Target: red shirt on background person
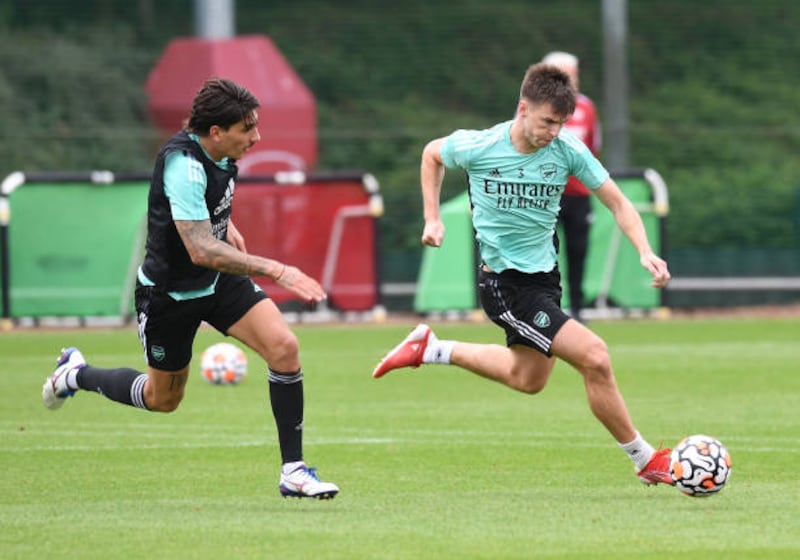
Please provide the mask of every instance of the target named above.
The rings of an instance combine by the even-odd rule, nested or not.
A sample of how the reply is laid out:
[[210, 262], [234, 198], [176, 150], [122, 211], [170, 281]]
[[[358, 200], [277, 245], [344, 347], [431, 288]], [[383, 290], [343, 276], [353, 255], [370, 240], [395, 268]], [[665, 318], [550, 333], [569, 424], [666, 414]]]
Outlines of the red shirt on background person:
[[[588, 248], [590, 225], [592, 221], [591, 205], [589, 197], [590, 192], [575, 176], [570, 176], [561, 200], [561, 210], [558, 218], [563, 228], [565, 249], [567, 258], [567, 285], [569, 296], [570, 315], [578, 320], [582, 320], [581, 311], [585, 304], [583, 290], [584, 267]], [[575, 111], [566, 122], [564, 127], [581, 139], [595, 156], [598, 156], [601, 148], [601, 128], [595, 105], [589, 97], [579, 92], [579, 60], [575, 55], [560, 51], [554, 51], [543, 57], [542, 62], [559, 68], [568, 75], [577, 93]]]
[[[602, 141], [601, 128], [594, 103], [588, 96], [580, 93], [576, 96], [576, 110], [565, 124], [564, 127], [577, 136], [587, 145], [592, 153], [597, 157], [600, 153]], [[589, 196], [591, 192], [574, 176], [570, 176], [565, 191], [565, 196]]]

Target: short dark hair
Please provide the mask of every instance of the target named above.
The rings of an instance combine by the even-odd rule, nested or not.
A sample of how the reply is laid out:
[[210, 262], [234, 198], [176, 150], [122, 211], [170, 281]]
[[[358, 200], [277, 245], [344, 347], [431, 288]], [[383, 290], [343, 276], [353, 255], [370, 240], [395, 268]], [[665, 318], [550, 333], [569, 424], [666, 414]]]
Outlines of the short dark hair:
[[568, 75], [556, 66], [540, 63], [529, 66], [526, 72], [520, 90], [520, 98], [535, 104], [549, 103], [555, 112], [564, 116], [571, 115], [575, 111], [576, 93]]
[[200, 135], [207, 135], [213, 124], [226, 129], [240, 121], [252, 119], [252, 114], [260, 105], [254, 95], [242, 86], [228, 79], [215, 77], [207, 79], [194, 98], [190, 116], [187, 125], [187, 130]]

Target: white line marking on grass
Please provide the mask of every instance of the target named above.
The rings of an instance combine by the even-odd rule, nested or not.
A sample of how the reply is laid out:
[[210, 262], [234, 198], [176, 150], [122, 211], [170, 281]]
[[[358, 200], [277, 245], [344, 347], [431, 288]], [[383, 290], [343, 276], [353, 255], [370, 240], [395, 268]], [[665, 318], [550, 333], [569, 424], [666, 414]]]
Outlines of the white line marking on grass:
[[[614, 344], [612, 350], [614, 354], [620, 353], [671, 354], [684, 353], [692, 356], [712, 354], [720, 356], [731, 355], [738, 355], [744, 343], [738, 342], [711, 342], [707, 343], [699, 342], [693, 343], [640, 343], [636, 344], [626, 343], [620, 343]], [[762, 354], [772, 357], [776, 354], [792, 355], [797, 356], [800, 352], [796, 344], [765, 341], [763, 342], [747, 342], [748, 351], [757, 354]]]
[[3, 447], [3, 451], [13, 452], [42, 451], [62, 452], [67, 451], [105, 451], [128, 450], [186, 449], [234, 448], [255, 447], [267, 446], [269, 442], [265, 440], [255, 440], [247, 441], [243, 440], [238, 442], [224, 442], [153, 444], [127, 444], [121, 445], [104, 443], [72, 445], [73, 444], [40, 445], [21, 447]]
[[[203, 432], [210, 426], [202, 424], [168, 424], [157, 425], [141, 423], [98, 426], [92, 423], [70, 423], [70, 430], [63, 430], [63, 424], [52, 422], [25, 423], [25, 430], [19, 430], [20, 422], [2, 421], [0, 425], [4, 432], [0, 441], [0, 450], [15, 453], [51, 451], [190, 449], [240, 448], [278, 445], [268, 426], [264, 431], [243, 431], [234, 427], [225, 429], [215, 425], [213, 433]], [[381, 429], [341, 428], [316, 436], [312, 427], [307, 434], [306, 446], [325, 445], [437, 445], [545, 447], [566, 443], [572, 448], [614, 448], [614, 443], [609, 437], [583, 432], [562, 432], [530, 433], [487, 430], [439, 429]], [[719, 434], [731, 452], [778, 453], [800, 454], [800, 438], [785, 436], [727, 436]], [[670, 438], [678, 442], [680, 436]], [[82, 441], [76, 445], [69, 441]]]
[[[254, 441], [159, 444], [140, 444], [118, 445], [101, 444], [67, 445], [40, 445], [20, 447], [3, 447], [2, 451], [8, 453], [98, 451], [144, 451], [168, 449], [226, 449], [276, 446], [278, 442], [262, 440], [252, 440]], [[450, 441], [445, 441], [391, 438], [321, 438], [304, 444], [308, 448], [324, 445], [424, 445], [450, 443]], [[531, 441], [527, 442], [476, 441], [472, 442], [459, 442], [458, 445], [466, 447], [473, 445], [484, 447], [521, 447], [538, 448], [551, 447], [551, 443]], [[750, 453], [765, 453], [800, 454], [800, 449], [788, 449], [781, 447], [749, 447], [737, 450]], [[608, 445], [572, 442], [568, 448], [589, 448], [593, 449], [608, 448]]]

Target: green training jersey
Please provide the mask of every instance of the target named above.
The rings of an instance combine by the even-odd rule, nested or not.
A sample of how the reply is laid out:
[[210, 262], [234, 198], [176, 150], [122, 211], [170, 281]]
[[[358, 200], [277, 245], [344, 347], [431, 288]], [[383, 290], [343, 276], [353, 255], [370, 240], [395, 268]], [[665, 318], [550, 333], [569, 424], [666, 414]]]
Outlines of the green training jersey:
[[512, 144], [510, 134], [511, 120], [485, 130], [457, 130], [444, 140], [441, 150], [441, 156], [446, 168], [462, 168], [467, 174], [473, 224], [483, 262], [495, 272], [513, 269], [527, 273], [552, 271], [556, 264], [556, 252], [554, 238], [561, 197], [569, 176], [574, 175], [591, 190], [599, 188], [610, 175], [581, 140], [564, 128], [551, 143], [531, 154], [519, 153]]

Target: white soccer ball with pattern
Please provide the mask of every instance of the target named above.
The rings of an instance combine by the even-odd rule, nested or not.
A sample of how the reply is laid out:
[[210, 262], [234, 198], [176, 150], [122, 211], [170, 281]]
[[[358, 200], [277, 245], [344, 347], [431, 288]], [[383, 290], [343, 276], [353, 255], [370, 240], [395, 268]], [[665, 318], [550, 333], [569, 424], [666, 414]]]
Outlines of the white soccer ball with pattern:
[[676, 488], [685, 494], [694, 497], [708, 497], [720, 491], [725, 485], [730, 477], [732, 464], [730, 455], [724, 445], [716, 438], [706, 435], [699, 434], [690, 436], [684, 439], [672, 450], [670, 460], [670, 474]]
[[208, 347], [201, 355], [201, 374], [206, 381], [213, 384], [230, 385], [240, 383], [247, 373], [247, 361], [245, 353], [239, 348], [231, 343], [221, 342]]

